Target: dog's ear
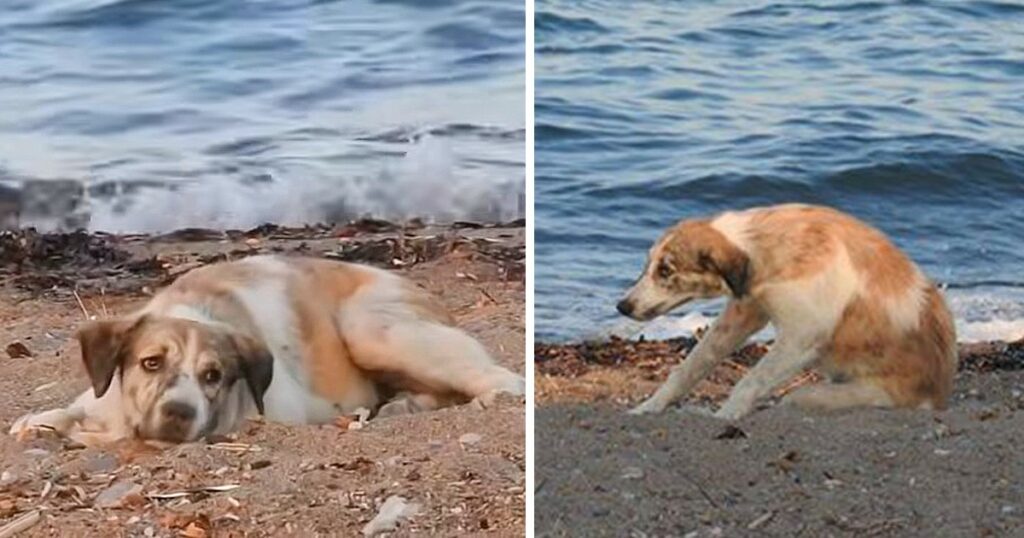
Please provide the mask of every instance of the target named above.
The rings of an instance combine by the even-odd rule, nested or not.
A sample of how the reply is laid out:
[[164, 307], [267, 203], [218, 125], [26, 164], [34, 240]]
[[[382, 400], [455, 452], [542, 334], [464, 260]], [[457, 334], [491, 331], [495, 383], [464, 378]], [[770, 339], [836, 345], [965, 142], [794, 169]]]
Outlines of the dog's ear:
[[722, 278], [735, 298], [742, 298], [748, 294], [751, 276], [750, 260], [748, 256], [736, 246], [730, 243], [716, 245], [716, 246], [706, 253], [702, 253], [701, 257], [705, 259], [712, 270]]
[[734, 297], [741, 298], [748, 294], [749, 290], [750, 276], [750, 261], [748, 256], [741, 254], [740, 258], [732, 260], [725, 268], [720, 268], [720, 273], [731, 291]]
[[249, 337], [238, 334], [231, 334], [231, 340], [239, 359], [240, 370], [250, 390], [258, 411], [261, 415], [265, 412], [263, 398], [271, 383], [273, 374], [273, 356], [263, 343]]
[[128, 342], [132, 334], [145, 320], [145, 316], [136, 318], [126, 318], [110, 320], [90, 321], [78, 330], [77, 336], [81, 349], [83, 362], [87, 373], [91, 380], [96, 398], [102, 397], [108, 390], [115, 372], [123, 363]]

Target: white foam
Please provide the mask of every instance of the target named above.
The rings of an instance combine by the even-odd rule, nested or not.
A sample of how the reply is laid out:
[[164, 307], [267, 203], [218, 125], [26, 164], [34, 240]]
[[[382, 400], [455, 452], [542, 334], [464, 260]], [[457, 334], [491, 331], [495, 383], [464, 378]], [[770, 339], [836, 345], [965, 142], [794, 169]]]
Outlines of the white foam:
[[958, 340], [962, 342], [975, 342], [1002, 341], [1013, 342], [1024, 338], [1024, 319], [1010, 320], [996, 320], [976, 322], [957, 321], [957, 332]]
[[456, 220], [510, 220], [522, 216], [521, 199], [525, 188], [522, 176], [505, 178], [485, 177], [459, 168], [460, 160], [448, 139], [423, 136], [412, 142], [402, 158], [382, 162], [380, 174], [372, 178], [335, 178], [328, 181], [296, 177], [284, 177], [272, 182], [244, 186], [228, 181], [221, 181], [187, 184], [173, 190], [157, 188], [142, 189], [128, 197], [109, 200], [92, 200], [90, 229], [96, 231], [145, 233], [162, 232], [185, 227], [247, 228], [268, 222], [285, 225], [298, 225], [324, 221], [341, 206], [352, 218], [363, 216], [391, 219], [423, 218], [442, 222]]
[[[1003, 290], [995, 291], [974, 290], [958, 290], [945, 291], [954, 318], [959, 342], [1015, 341], [1024, 338], [1024, 290], [1019, 292]], [[691, 336], [712, 323], [722, 307], [711, 303], [705, 307], [687, 312], [680, 316], [665, 316], [645, 323], [629, 320], [624, 318], [613, 325], [588, 336], [583, 340], [594, 341], [606, 339], [612, 336], [627, 339], [645, 338], [649, 340]], [[753, 340], [766, 341], [776, 337], [771, 326], [753, 336]]]
[[999, 340], [1006, 341], [1013, 341], [1024, 338], [1024, 289], [1005, 289], [993, 290], [973, 289], [971, 290], [946, 290], [946, 297], [956, 322], [958, 342], [975, 342]]

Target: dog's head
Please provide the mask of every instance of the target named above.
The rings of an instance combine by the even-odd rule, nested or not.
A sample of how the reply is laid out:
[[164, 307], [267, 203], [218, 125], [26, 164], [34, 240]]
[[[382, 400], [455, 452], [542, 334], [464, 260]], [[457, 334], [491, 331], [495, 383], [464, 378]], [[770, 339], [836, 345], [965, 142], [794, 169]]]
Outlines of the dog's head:
[[98, 399], [109, 389], [115, 373], [119, 373], [123, 412], [127, 422], [141, 438], [173, 442], [183, 442], [195, 440], [212, 431], [228, 412], [237, 415], [249, 396], [263, 414], [263, 398], [272, 378], [272, 356], [260, 343], [232, 331], [181, 319], [147, 316], [91, 322], [78, 332], [84, 364]]
[[662, 236], [650, 250], [645, 268], [638, 280], [616, 307], [620, 313], [638, 320], [649, 320], [664, 314], [693, 299], [705, 299], [730, 294], [736, 297], [747, 295], [750, 276], [750, 261], [748, 256], [705, 220], [682, 221]]

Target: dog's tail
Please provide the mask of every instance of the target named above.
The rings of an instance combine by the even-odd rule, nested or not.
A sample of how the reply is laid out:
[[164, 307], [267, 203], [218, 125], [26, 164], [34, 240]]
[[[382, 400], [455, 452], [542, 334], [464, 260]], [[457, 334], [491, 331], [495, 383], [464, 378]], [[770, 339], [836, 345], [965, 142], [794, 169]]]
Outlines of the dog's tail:
[[401, 278], [382, 272], [372, 283], [359, 290], [344, 303], [338, 315], [339, 328], [356, 365], [393, 389], [449, 396], [460, 395], [466, 398], [475, 398], [498, 392], [523, 393], [526, 386], [522, 377], [496, 364], [481, 343], [465, 332], [455, 327], [452, 318], [428, 292]]

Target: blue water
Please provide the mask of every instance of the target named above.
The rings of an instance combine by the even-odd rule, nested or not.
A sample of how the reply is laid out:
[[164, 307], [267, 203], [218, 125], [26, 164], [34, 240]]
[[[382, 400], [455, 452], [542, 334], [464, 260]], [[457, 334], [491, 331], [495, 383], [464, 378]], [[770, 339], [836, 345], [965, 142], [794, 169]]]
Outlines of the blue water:
[[[617, 299], [642, 268], [646, 250], [663, 229], [679, 219], [734, 208], [791, 201], [829, 204], [855, 214], [884, 230], [947, 290], [963, 339], [1024, 336], [1024, 4], [978, 1], [836, 2], [780, 3], [764, 1], [702, 2], [638, 2], [543, 0], [536, 5], [536, 330], [539, 340], [565, 340], [638, 329], [622, 322], [613, 309]], [[686, 317], [713, 312], [713, 304], [662, 322], [661, 333], [686, 326]]]
[[4, 0], [0, 9], [0, 181], [14, 185], [30, 180], [67, 178], [85, 181], [93, 195], [93, 228], [117, 230], [153, 230], [185, 225], [244, 226], [268, 220], [295, 223], [357, 215], [494, 219], [521, 216], [524, 187], [524, 56], [525, 12], [522, 0], [429, 1], [357, 0]]

